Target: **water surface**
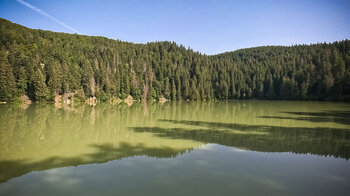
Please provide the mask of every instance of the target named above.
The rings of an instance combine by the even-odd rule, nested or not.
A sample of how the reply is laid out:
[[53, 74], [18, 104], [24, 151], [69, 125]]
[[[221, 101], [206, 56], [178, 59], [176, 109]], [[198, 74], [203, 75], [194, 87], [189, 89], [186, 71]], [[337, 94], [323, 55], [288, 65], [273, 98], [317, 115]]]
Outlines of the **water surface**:
[[32, 105], [28, 107], [9, 105], [0, 105], [0, 195], [74, 195], [78, 194], [93, 195], [114, 195], [118, 194], [139, 195], [230, 195], [234, 194], [257, 195], [345, 195], [349, 192], [350, 172], [350, 104], [323, 102], [241, 101], [227, 102], [188, 102], [145, 105], [136, 103], [130, 107], [124, 104], [118, 105], [99, 104], [95, 106], [79, 105], [58, 108], [53, 105]]

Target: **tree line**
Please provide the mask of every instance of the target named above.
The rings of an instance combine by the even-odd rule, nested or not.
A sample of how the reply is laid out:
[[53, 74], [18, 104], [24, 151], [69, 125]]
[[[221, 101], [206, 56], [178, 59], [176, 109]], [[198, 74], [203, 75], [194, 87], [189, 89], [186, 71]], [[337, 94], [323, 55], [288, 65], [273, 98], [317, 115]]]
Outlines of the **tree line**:
[[144, 44], [138, 44], [96, 36], [87, 36], [30, 29], [0, 18], [0, 101], [13, 101], [22, 95], [26, 95], [34, 101], [53, 101], [56, 95], [74, 92], [75, 99], [82, 100], [91, 97], [95, 97], [101, 101], [106, 101], [112, 98], [125, 98], [129, 95], [138, 100], [157, 100], [161, 97], [173, 100], [251, 99], [292, 100], [350, 100], [350, 40], [345, 40], [332, 43], [322, 43], [310, 45], [280, 46], [268, 46], [244, 49], [215, 55], [206, 55], [172, 42], [152, 42]]

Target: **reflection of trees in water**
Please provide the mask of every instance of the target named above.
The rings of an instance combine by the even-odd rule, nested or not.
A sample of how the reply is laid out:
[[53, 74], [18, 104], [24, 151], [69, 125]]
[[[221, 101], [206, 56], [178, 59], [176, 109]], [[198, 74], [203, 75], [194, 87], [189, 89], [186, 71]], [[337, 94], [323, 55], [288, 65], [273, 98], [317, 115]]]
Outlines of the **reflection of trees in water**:
[[286, 152], [301, 153], [305, 154], [310, 153], [325, 156], [331, 156], [349, 159], [350, 157], [350, 129], [326, 128], [314, 128], [292, 127], [257, 125], [249, 125], [233, 123], [225, 123], [198, 121], [174, 120], [161, 120], [161, 121], [171, 123], [205, 127], [205, 129], [172, 128], [150, 127], [135, 127], [131, 128], [136, 132], [150, 132], [159, 137], [178, 139], [186, 139], [203, 142], [204, 143], [213, 143], [264, 152]]
[[[69, 145], [74, 141], [76, 146], [87, 144], [81, 141], [89, 141], [108, 140], [109, 143], [115, 141], [121, 136], [118, 130], [124, 130], [123, 136], [134, 134], [132, 137], [138, 137], [132, 132], [128, 132], [124, 127], [142, 127], [159, 126], [159, 122], [164, 124], [164, 121], [156, 121], [156, 119], [192, 119], [193, 121], [182, 121], [178, 124], [180, 128], [183, 125], [197, 125], [194, 120], [202, 123], [206, 121], [237, 122], [235, 127], [226, 127], [226, 129], [245, 129], [252, 126], [255, 131], [270, 129], [272, 133], [280, 133], [282, 139], [291, 135], [280, 131], [285, 129], [295, 134], [295, 146], [299, 140], [299, 143], [307, 138], [322, 139], [327, 145], [320, 145], [320, 150], [330, 146], [342, 145], [335, 148], [340, 148], [347, 143], [348, 137], [341, 141], [339, 137], [334, 138], [334, 134], [348, 135], [345, 129], [319, 128], [287, 128], [294, 125], [295, 120], [300, 120], [300, 122], [317, 122], [320, 126], [324, 126], [323, 122], [333, 122], [345, 126], [349, 124], [350, 120], [350, 113], [346, 111], [336, 111], [308, 112], [309, 105], [313, 106], [313, 102], [310, 103], [298, 102], [304, 109], [299, 112], [287, 112], [288, 116], [278, 116], [279, 113], [274, 112], [273, 115], [265, 115], [273, 112], [277, 106], [286, 107], [286, 102], [237, 101], [219, 102], [168, 102], [164, 104], [149, 104], [146, 109], [142, 103], [136, 103], [129, 107], [125, 104], [120, 104], [112, 106], [107, 104], [98, 104], [94, 107], [83, 104], [77, 105], [69, 109], [57, 109], [52, 105], [46, 104], [42, 105], [38, 104], [32, 104], [28, 109], [23, 110], [19, 107], [8, 105], [2, 105], [0, 109], [1, 134], [0, 141], [1, 152], [0, 157], [4, 159], [8, 153], [25, 151], [26, 148], [49, 149], [58, 145]], [[251, 124], [265, 124], [263, 119], [271, 119], [270, 126], [254, 126]], [[265, 142], [271, 140], [271, 145], [274, 141], [266, 136], [258, 136], [263, 137]], [[208, 124], [204, 125], [211, 129], [217, 130], [218, 128]], [[291, 119], [291, 122], [287, 121], [279, 122], [279, 119]], [[244, 125], [244, 127], [237, 127], [238, 123]], [[338, 153], [327, 153], [335, 156]], [[307, 148], [301, 152], [308, 152]], [[305, 130], [301, 133], [297, 130]], [[143, 115], [145, 111], [148, 115]], [[206, 133], [202, 131], [202, 136]], [[332, 138], [337, 140], [332, 142]], [[265, 106], [268, 102], [269, 107]], [[315, 140], [310, 142], [317, 143]], [[215, 126], [219, 126], [217, 122]]]
[[260, 116], [260, 118], [282, 119], [293, 120], [298, 120], [314, 122], [333, 122], [346, 125], [350, 125], [350, 111], [345, 111], [325, 110], [327, 111], [315, 112], [280, 112], [283, 113], [293, 115], [293, 117], [277, 116]]
[[[143, 116], [143, 106], [135, 104], [130, 107], [124, 104], [113, 106], [106, 104], [99, 104], [94, 107], [83, 104], [75, 106], [74, 109], [65, 110], [64, 108], [58, 109], [53, 105], [43, 104], [45, 105], [33, 104], [28, 109], [23, 110], [19, 107], [8, 105], [0, 109], [1, 126], [0, 149], [0, 182], [4, 182], [14, 177], [19, 176], [32, 171], [39, 171], [58, 167], [71, 166], [92, 163], [99, 163], [131, 156], [143, 155], [161, 158], [168, 158], [173, 157], [186, 151], [187, 147], [174, 149], [169, 147], [147, 147], [142, 144], [127, 143], [120, 139], [136, 137], [137, 133], [131, 132], [125, 129], [125, 125], [139, 125], [143, 121], [148, 122], [152, 121], [156, 122], [152, 116], [161, 107], [155, 104], [149, 106], [150, 115]], [[96, 149], [96, 152], [85, 154], [83, 148]], [[24, 155], [30, 157], [19, 160], [15, 159], [11, 160], [12, 154], [15, 158]], [[40, 157], [43, 155], [44, 160], [38, 159], [32, 161], [30, 156]], [[67, 152], [68, 154], [62, 152], [67, 149], [71, 149], [74, 153]], [[63, 156], [56, 156], [53, 154], [58, 154]], [[94, 145], [87, 146], [89, 143]], [[124, 130], [122, 133], [118, 130]], [[26, 153], [30, 151], [30, 155]]]
[[[119, 146], [112, 145], [118, 143], [118, 138], [130, 136], [135, 137], [140, 137], [142, 132], [152, 133], [160, 138], [183, 139], [207, 143], [215, 143], [228, 146], [266, 152], [282, 152], [309, 153], [326, 156], [333, 156], [348, 159], [350, 155], [350, 129], [343, 129], [322, 127], [318, 128], [296, 127], [289, 127], [293, 123], [280, 123], [278, 119], [287, 119], [311, 122], [317, 122], [322, 126], [321, 122], [332, 122], [344, 126], [349, 125], [349, 112], [341, 111], [308, 112], [310, 106], [300, 103], [305, 109], [299, 112], [287, 112], [287, 116], [278, 116], [277, 108], [285, 103], [279, 102], [266, 106], [266, 102], [253, 101], [211, 102], [168, 102], [162, 105], [156, 103], [147, 105], [147, 110], [143, 104], [134, 103], [130, 108], [125, 103], [112, 106], [107, 104], [98, 104], [94, 107], [83, 104], [68, 108], [57, 109], [52, 105], [45, 105], [33, 104], [25, 110], [10, 105], [0, 106], [1, 135], [0, 140], [0, 171], [0, 182], [4, 182], [14, 177], [33, 171], [39, 171], [52, 168], [108, 161], [136, 155], [145, 155], [155, 157], [172, 157], [187, 150], [185, 145], [183, 149], [175, 149], [163, 147], [159, 148], [152, 148], [146, 147], [141, 144], [123, 143]], [[52, 155], [51, 151], [59, 146], [67, 146], [74, 149], [83, 148], [92, 143], [97, 144], [90, 146], [96, 149], [96, 153], [82, 154], [74, 154], [73, 158], [54, 156], [40, 161], [32, 162], [28, 160], [9, 160], [8, 155], [25, 153], [28, 148], [41, 151], [45, 151], [46, 155]], [[272, 121], [277, 118], [275, 124], [267, 125], [254, 125], [269, 117]], [[170, 125], [169, 128], [159, 127], [159, 123], [163, 125]], [[132, 131], [126, 130], [124, 126], [133, 127]], [[234, 122], [238, 123], [219, 123], [214, 121], [227, 122]], [[158, 121], [155, 119], [177, 119]], [[173, 128], [176, 123], [178, 128]]]
[[[0, 159], [5, 159], [9, 153], [16, 153], [20, 154], [21, 151], [25, 151], [29, 148], [36, 148], [44, 150], [52, 146], [69, 144], [70, 142], [83, 143], [86, 145], [82, 140], [89, 140], [97, 141], [98, 139], [111, 137], [116, 135], [118, 130], [124, 129], [126, 123], [136, 125], [135, 119], [142, 117], [142, 107], [133, 107], [129, 108], [126, 104], [121, 104], [116, 106], [112, 106], [105, 104], [99, 104], [94, 107], [83, 104], [75, 106], [73, 110], [56, 109], [53, 104], [32, 104], [28, 109], [24, 110], [20, 109], [20, 106], [10, 105], [2, 106], [0, 109], [1, 134], [0, 141], [0, 146], [2, 150], [0, 152]], [[148, 121], [152, 117], [145, 117], [136, 122]], [[134, 114], [140, 114], [138, 117]]]
[[0, 161], [0, 183], [8, 181], [12, 178], [20, 176], [33, 171], [41, 171], [59, 167], [74, 166], [85, 164], [94, 163], [104, 163], [113, 160], [118, 160], [123, 158], [136, 156], [140, 155], [144, 155], [149, 157], [162, 158], [173, 158], [184, 153], [188, 150], [187, 148], [181, 149], [175, 149], [167, 147], [155, 148], [151, 147], [147, 147], [143, 144], [139, 144], [133, 145], [124, 142], [117, 147], [111, 144], [91, 144], [90, 146], [97, 150], [93, 153], [84, 154], [76, 157], [65, 157], [57, 156], [48, 158], [44, 160], [35, 162], [31, 162], [27, 160], [16, 160]]

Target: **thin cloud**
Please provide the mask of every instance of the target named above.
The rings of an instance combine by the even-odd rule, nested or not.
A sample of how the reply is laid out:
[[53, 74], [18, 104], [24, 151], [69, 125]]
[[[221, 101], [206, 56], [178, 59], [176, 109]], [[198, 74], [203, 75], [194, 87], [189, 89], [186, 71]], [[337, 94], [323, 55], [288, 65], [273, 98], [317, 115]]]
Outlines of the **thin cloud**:
[[66, 28], [70, 30], [74, 33], [82, 34], [80, 32], [68, 25], [64, 23], [52, 16], [40, 9], [22, 0], [15, 0], [19, 3], [27, 7], [44, 16], [52, 20]]

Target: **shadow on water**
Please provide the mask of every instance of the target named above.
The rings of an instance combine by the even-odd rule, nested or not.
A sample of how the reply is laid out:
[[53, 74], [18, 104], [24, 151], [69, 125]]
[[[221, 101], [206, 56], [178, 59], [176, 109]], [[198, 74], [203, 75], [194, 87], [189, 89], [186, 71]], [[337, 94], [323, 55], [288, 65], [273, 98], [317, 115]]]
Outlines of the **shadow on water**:
[[144, 155], [149, 157], [162, 158], [173, 158], [186, 152], [192, 149], [186, 149], [188, 148], [180, 149], [175, 149], [167, 147], [161, 147], [157, 148], [144, 146], [144, 144], [140, 143], [136, 145], [132, 145], [128, 143], [123, 142], [119, 146], [115, 146], [112, 144], [91, 144], [90, 147], [94, 148], [97, 152], [82, 155], [78, 157], [58, 157], [60, 156], [51, 157], [42, 161], [35, 162], [31, 162], [28, 160], [20, 160], [0, 161], [0, 183], [4, 183], [11, 179], [28, 173], [34, 171], [41, 171], [61, 167], [76, 166], [85, 164], [96, 163], [104, 163], [113, 160], [117, 160], [121, 159], [140, 155]]
[[346, 125], [350, 125], [350, 111], [341, 111], [325, 110], [327, 111], [317, 112], [283, 112], [281, 113], [288, 114], [289, 114], [297, 116], [297, 117], [274, 116], [258, 116], [261, 118], [282, 119], [293, 120], [300, 120], [314, 122], [332, 122]]
[[306, 154], [308, 153], [323, 156], [333, 156], [339, 158], [350, 159], [350, 129], [326, 128], [287, 127], [277, 126], [255, 125], [251, 125], [232, 123], [225, 123], [198, 121], [176, 120], [160, 120], [160, 121], [178, 124], [199, 126], [204, 127], [200, 129], [192, 128], [173, 128], [149, 127], [132, 127], [131, 129], [136, 132], [149, 132], [159, 137], [175, 139], [185, 139], [203, 142], [204, 143], [214, 143], [238, 148], [264, 152], [288, 152]]

